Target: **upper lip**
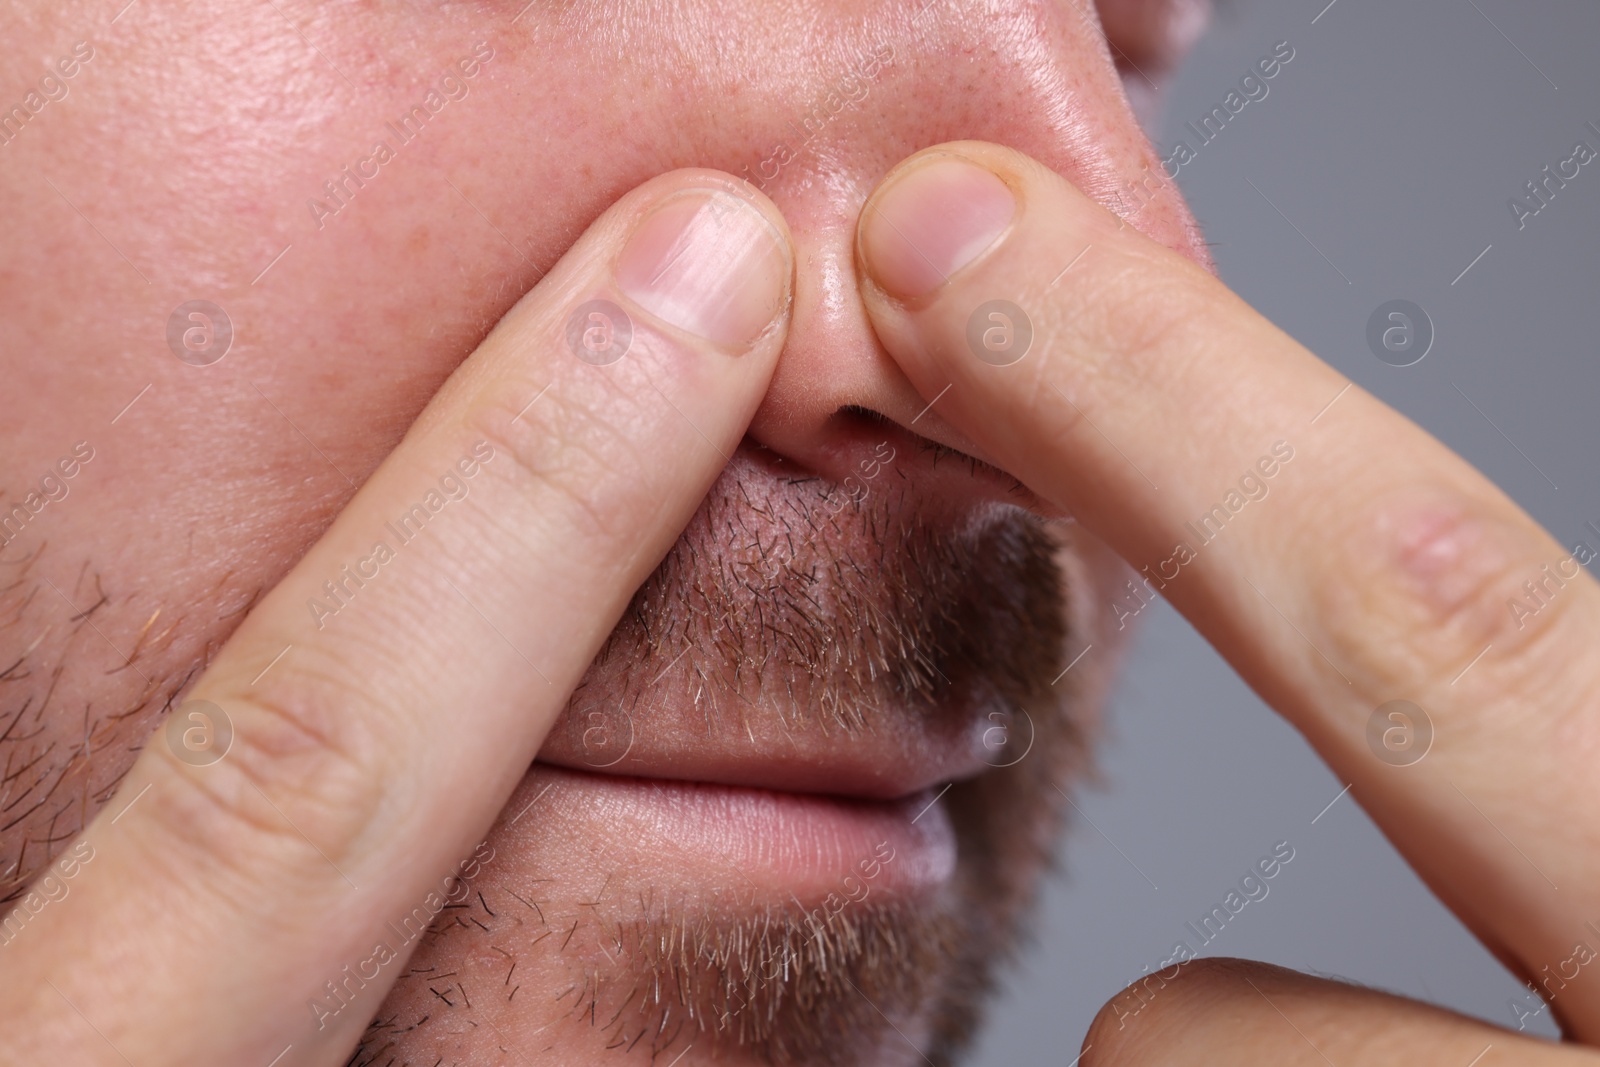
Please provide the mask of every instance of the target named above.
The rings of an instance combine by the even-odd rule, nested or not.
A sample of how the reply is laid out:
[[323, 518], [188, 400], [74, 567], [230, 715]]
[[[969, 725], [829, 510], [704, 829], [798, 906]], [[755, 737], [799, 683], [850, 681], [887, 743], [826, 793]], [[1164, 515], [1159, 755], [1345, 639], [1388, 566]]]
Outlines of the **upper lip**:
[[539, 761], [576, 770], [868, 799], [903, 799], [937, 784], [976, 776], [994, 764], [983, 743], [986, 731], [1010, 724], [1021, 667], [1013, 627], [1028, 624], [1022, 600], [1039, 595], [1037, 574], [1003, 558], [1022, 555], [1015, 537], [1014, 479], [929, 449], [899, 426], [864, 423], [843, 437], [835, 456], [876, 456], [872, 476], [858, 478], [858, 496], [842, 495], [846, 482], [796, 469], [749, 445], [743, 447], [662, 568], [643, 589], [543, 743]]
[[662, 729], [663, 720], [682, 716], [683, 709], [664, 703], [648, 708], [649, 726], [620, 711], [597, 720], [568, 713], [547, 738], [538, 761], [572, 769], [645, 778], [661, 778], [865, 799], [900, 800], [940, 783], [970, 777], [986, 769], [977, 737], [982, 731], [965, 725], [971, 712], [940, 714], [936, 727], [897, 714], [871, 732], [822, 734], [815, 722], [785, 737], [775, 712], [760, 716], [761, 726], [751, 723], [749, 733], [736, 732], [736, 726], [711, 737], [683, 722]]

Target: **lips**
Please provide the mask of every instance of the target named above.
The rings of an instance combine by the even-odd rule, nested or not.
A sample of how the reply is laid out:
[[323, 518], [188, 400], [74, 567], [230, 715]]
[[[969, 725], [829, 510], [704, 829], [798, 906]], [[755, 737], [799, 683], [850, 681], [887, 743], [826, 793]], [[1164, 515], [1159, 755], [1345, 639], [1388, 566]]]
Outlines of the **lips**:
[[608, 776], [626, 776], [740, 786], [849, 798], [887, 800], [904, 798], [945, 782], [969, 778], [985, 770], [983, 738], [985, 720], [967, 707], [941, 709], [936, 721], [918, 722], [899, 709], [884, 711], [889, 724], [872, 732], [830, 730], [814, 725], [787, 729], [782, 712], [753, 710], [742, 722], [727, 725], [725, 738], [709, 734], [690, 703], [676, 702], [646, 708], [641, 725], [621, 706], [570, 713], [540, 754], [541, 763]]
[[[1010, 719], [1010, 709], [991, 687], [967, 681], [947, 685], [948, 696], [930, 707], [914, 707], [905, 700], [871, 706], [856, 721], [844, 721], [810, 707], [724, 701], [715, 712], [708, 711], [709, 697], [688, 652], [642, 693], [613, 694], [613, 685], [600, 685], [577, 696], [548, 738], [539, 758], [541, 763], [599, 775], [695, 782], [857, 799], [891, 801], [906, 798], [944, 783], [969, 778], [997, 763], [993, 750], [995, 722]], [[796, 687], [797, 702], [808, 699], [807, 687]]]
[[[831, 895], [857, 902], [873, 895], [914, 896], [938, 890], [955, 870], [956, 846], [948, 818], [931, 790], [893, 801], [867, 801], [702, 783], [593, 774], [536, 764], [519, 793], [530, 798], [511, 809], [535, 813], [544, 835], [578, 827], [610, 843], [604, 862], [655, 891], [665, 884], [675, 887], [675, 906], [692, 905], [727, 912], [801, 900], [809, 908]], [[606, 894], [627, 901], [636, 890], [625, 874], [612, 879]]]

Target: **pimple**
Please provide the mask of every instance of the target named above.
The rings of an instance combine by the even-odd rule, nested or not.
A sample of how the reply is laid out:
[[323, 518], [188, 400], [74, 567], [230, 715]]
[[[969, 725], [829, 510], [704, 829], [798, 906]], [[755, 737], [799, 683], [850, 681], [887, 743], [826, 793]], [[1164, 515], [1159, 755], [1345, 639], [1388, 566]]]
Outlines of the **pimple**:
[[1498, 581], [1514, 569], [1514, 560], [1508, 548], [1508, 532], [1495, 520], [1482, 515], [1466, 502], [1437, 502], [1418, 507], [1406, 507], [1379, 518], [1379, 531], [1391, 545], [1396, 575], [1425, 608], [1442, 620], [1457, 615], [1489, 583]]

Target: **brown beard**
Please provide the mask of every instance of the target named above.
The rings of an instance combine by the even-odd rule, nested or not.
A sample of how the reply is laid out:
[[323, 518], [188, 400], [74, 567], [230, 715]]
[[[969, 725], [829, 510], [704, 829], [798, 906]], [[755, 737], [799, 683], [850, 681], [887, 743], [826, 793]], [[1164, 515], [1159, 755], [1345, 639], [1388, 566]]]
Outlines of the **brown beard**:
[[1065, 638], [1061, 575], [1052, 558], [1055, 546], [1039, 522], [1018, 507], [1000, 505], [955, 519], [929, 512], [933, 502], [912, 500], [891, 483], [856, 500], [821, 479], [776, 477], [743, 452], [719, 480], [672, 550], [639, 592], [575, 692], [571, 712], [618, 699], [631, 712], [653, 693], [664, 667], [691, 691], [713, 730], [729, 716], [778, 712], [785, 727], [870, 731], [887, 706], [932, 718], [977, 687], [985, 704], [1009, 711], [1037, 702], [1057, 669]]
[[[555, 930], [555, 938], [526, 938], [568, 955], [570, 1016], [597, 1031], [608, 1048], [666, 1050], [693, 1040], [697, 1048], [734, 1047], [774, 1064], [848, 1064], [897, 1037], [890, 1028], [919, 1018], [923, 1056], [936, 1065], [951, 1063], [971, 1038], [998, 963], [1007, 958], [1058, 830], [1063, 787], [1083, 759], [1086, 731], [1075, 677], [1058, 684], [1070, 635], [1061, 543], [1055, 532], [1020, 507], [1001, 505], [950, 516], [900, 490], [889, 476], [859, 500], [840, 500], [828, 482], [787, 477], [762, 458], [741, 450], [653, 577], [641, 589], [571, 700], [569, 721], [620, 702], [638, 729], [648, 729], [652, 694], [665, 684], [690, 694], [707, 736], [777, 715], [785, 731], [870, 732], [890, 713], [937, 717], [948, 712], [954, 692], [1001, 710], [1016, 747], [993, 762], [1009, 764], [950, 787], [943, 799], [957, 839], [958, 869], [937, 900], [914, 905], [891, 897], [863, 900], [820, 922], [787, 905], [712, 911], [655, 893], [623, 906], [579, 907], [561, 917], [512, 905], [510, 922]], [[466, 923], [445, 913], [395, 988], [435, 981], [478, 933], [508, 919], [497, 902]], [[434, 1063], [435, 1055], [417, 1033], [418, 1017], [380, 1013], [350, 1064]]]

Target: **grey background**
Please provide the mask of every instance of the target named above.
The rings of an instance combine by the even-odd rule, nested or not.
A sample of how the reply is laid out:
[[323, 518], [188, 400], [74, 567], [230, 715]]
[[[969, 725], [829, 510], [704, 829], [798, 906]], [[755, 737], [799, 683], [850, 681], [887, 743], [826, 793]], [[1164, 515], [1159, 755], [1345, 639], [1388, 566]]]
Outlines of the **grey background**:
[[[1230, 285], [1254, 306], [1359, 384], [1406, 413], [1486, 473], [1569, 546], [1600, 513], [1600, 434], [1592, 405], [1600, 389], [1595, 350], [1600, 218], [1600, 160], [1587, 166], [1520, 233], [1506, 201], [1583, 139], [1600, 150], [1600, 70], [1600, 6], [1586, 0], [1539, 3], [1497, 0], [1338, 0], [1322, 15], [1326, 0], [1234, 0], [1179, 73], [1151, 134], [1164, 149], [1280, 40], [1294, 45], [1296, 57], [1178, 176]], [[1297, 850], [1262, 901], [1248, 905], [1205, 950], [1350, 978], [1515, 1026], [1508, 1002], [1524, 992], [1420, 883], [1349, 795], [1311, 823], [1344, 786], [1165, 603], [1141, 614], [1146, 625], [1110, 706], [1101, 783], [1078, 796], [1084, 815], [1067, 836], [1064, 873], [1047, 887], [1032, 946], [1012, 974], [978, 1046], [977, 1064], [1071, 1064], [1097, 1008], [1147, 968], [1156, 969], [1185, 931], [1279, 840]], [[1420, 303], [1437, 329], [1431, 353], [1411, 368], [1388, 367], [1366, 348], [1366, 320], [1377, 306], [1396, 297]], [[1529, 1029], [1553, 1034], [1546, 1012]]]

